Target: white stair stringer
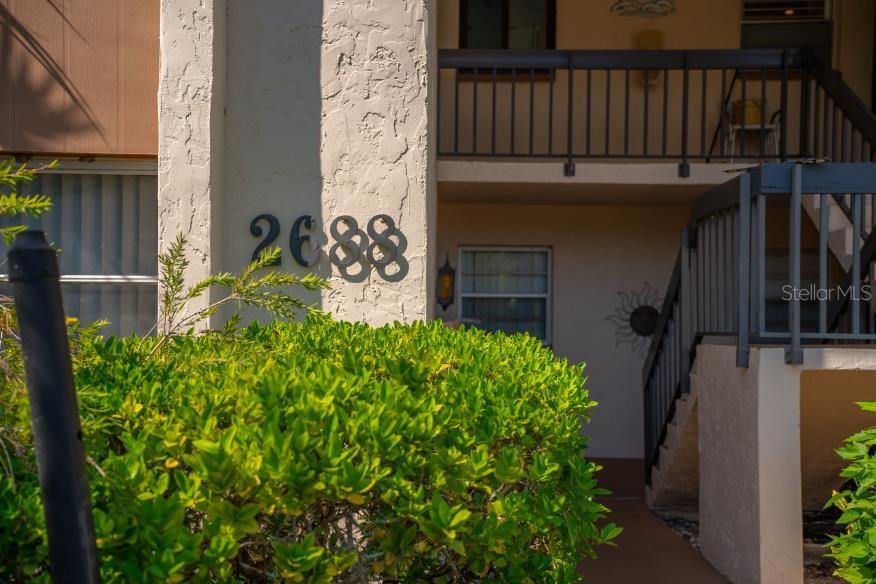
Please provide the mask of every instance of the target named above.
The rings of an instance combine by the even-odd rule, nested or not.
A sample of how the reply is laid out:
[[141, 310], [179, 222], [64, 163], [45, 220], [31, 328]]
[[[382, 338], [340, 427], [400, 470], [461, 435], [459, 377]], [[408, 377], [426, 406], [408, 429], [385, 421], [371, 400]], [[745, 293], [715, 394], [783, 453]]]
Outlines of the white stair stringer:
[[699, 469], [697, 400], [694, 381], [697, 373], [691, 372], [691, 392], [681, 395], [675, 402], [675, 409], [673, 418], [667, 426], [664, 439], [660, 447], [656, 464], [652, 467], [650, 484], [646, 488], [646, 501], [650, 509], [696, 512], [698, 505]]

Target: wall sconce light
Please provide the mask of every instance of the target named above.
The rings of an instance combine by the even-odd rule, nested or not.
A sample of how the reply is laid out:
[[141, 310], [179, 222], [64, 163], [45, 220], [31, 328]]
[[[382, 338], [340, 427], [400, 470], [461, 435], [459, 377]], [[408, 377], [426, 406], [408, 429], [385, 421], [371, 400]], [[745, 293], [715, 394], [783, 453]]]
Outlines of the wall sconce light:
[[455, 269], [449, 264], [449, 253], [444, 264], [439, 269], [436, 290], [436, 299], [439, 305], [445, 310], [454, 302], [455, 284]]

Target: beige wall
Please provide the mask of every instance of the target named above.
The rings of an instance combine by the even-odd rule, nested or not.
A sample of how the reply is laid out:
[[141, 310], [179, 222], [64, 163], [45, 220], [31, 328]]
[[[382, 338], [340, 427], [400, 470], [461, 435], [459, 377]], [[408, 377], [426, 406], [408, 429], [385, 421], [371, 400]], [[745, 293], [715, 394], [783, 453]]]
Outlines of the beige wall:
[[[679, 233], [689, 214], [687, 207], [602, 206], [590, 205], [482, 205], [441, 203], [438, 210], [438, 257], [442, 263], [448, 253], [453, 266], [458, 268], [458, 250], [461, 245], [547, 246], [553, 250], [552, 311], [553, 347], [558, 354], [575, 362], [587, 362], [587, 386], [593, 398], [599, 403], [585, 432], [592, 437], [589, 454], [593, 456], [640, 458], [643, 454], [642, 371], [643, 357], [632, 351], [629, 345], [615, 346], [615, 326], [606, 319], [620, 303], [619, 292], [640, 291], [647, 281], [657, 289], [662, 298], [678, 251]], [[460, 305], [458, 301], [445, 312], [438, 308], [437, 316], [449, 320], [458, 319]]]
[[156, 156], [157, 148], [157, 106], [159, 23], [159, 0], [78, 0], [74, 2], [58, 2], [54, 0], [0, 0], [0, 152], [24, 153]]

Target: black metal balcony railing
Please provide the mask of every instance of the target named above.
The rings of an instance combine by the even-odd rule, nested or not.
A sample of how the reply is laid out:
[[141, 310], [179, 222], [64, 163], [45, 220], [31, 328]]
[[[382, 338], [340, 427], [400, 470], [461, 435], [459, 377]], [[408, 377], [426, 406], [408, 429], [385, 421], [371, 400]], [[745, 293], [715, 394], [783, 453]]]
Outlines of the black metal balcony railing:
[[704, 336], [731, 336], [737, 345], [737, 365], [746, 367], [751, 344], [777, 344], [785, 346], [788, 363], [802, 363], [804, 345], [831, 343], [876, 343], [876, 305], [868, 295], [876, 270], [876, 164], [764, 164], [698, 197], [687, 228], [682, 233], [681, 247], [643, 372], [645, 411], [646, 463], [650, 472], [673, 415], [676, 398], [689, 391], [689, 376], [697, 347]]
[[682, 176], [687, 174], [689, 160], [732, 160], [781, 161], [800, 158], [819, 158], [847, 162], [872, 160], [876, 128], [872, 119], [860, 113], [863, 105], [840, 77], [807, 48], [782, 50], [516, 51], [439, 50], [438, 153], [445, 157], [513, 157], [566, 159], [566, 174], [573, 174], [576, 159], [677, 159]]

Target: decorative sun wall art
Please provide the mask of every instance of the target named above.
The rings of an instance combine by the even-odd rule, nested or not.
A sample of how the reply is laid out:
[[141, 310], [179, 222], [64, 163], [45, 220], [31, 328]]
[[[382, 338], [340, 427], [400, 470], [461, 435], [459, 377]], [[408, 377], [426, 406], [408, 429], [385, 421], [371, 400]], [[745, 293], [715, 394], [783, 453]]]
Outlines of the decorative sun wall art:
[[641, 290], [628, 292], [622, 291], [618, 292], [619, 304], [606, 319], [615, 325], [615, 346], [629, 344], [634, 352], [644, 357], [650, 346], [651, 340], [656, 328], [659, 315], [660, 294], [646, 281]]
[[676, 12], [675, 0], [618, 0], [611, 6], [611, 13], [626, 16], [637, 16], [645, 18], [656, 18], [670, 15]]

